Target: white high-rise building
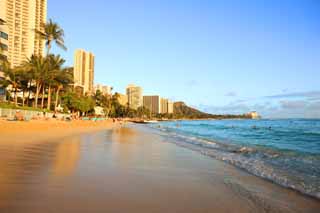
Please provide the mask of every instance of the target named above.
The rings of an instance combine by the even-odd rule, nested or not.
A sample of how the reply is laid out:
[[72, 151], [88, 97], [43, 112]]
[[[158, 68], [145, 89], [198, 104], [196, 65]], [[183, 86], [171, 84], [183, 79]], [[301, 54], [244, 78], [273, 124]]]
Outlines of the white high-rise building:
[[98, 90], [104, 95], [111, 95], [112, 89], [112, 87], [110, 86], [98, 84], [96, 85], [95, 85], [94, 89], [96, 93]]
[[33, 54], [38, 55], [44, 55], [44, 41], [39, 39], [39, 38], [36, 34], [35, 30], [39, 30], [42, 31], [42, 26], [46, 23], [47, 11], [47, 0], [0, 0], [0, 18], [4, 20], [6, 23], [8, 38], [8, 47], [7, 56], [8, 60], [12, 66], [17, 66], [24, 62], [28, 58]]
[[74, 58], [74, 86], [77, 87], [82, 87], [83, 91], [83, 94], [88, 93], [93, 93], [94, 91], [93, 83], [94, 83], [94, 57], [93, 53], [84, 51], [84, 50], [79, 49], [75, 51]]
[[127, 93], [129, 107], [133, 109], [136, 109], [142, 106], [143, 106], [142, 88], [138, 86], [131, 84], [127, 86], [126, 91], [126, 95]]
[[162, 98], [161, 99], [161, 103], [160, 101], [161, 107], [161, 113], [164, 114], [168, 113], [168, 99]]
[[174, 107], [174, 103], [172, 101], [168, 100], [167, 112], [168, 114], [172, 114], [174, 110], [173, 111]]

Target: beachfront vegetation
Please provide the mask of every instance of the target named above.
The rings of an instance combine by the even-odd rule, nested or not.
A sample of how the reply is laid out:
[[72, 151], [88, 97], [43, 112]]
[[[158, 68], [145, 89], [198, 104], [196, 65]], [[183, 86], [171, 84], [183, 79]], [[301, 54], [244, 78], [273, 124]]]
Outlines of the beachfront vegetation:
[[[36, 31], [39, 39], [44, 40], [47, 48], [47, 53], [45, 57], [37, 55], [33, 55], [24, 62], [20, 66], [14, 67], [11, 66], [8, 61], [3, 61], [1, 65], [5, 77], [0, 82], [1, 86], [7, 88], [7, 100], [9, 104], [14, 103], [15, 107], [27, 105], [36, 108], [51, 110], [57, 108], [61, 91], [68, 88], [73, 82], [72, 68], [64, 66], [65, 60], [59, 55], [50, 54], [50, 50], [52, 46], [52, 42], [54, 42], [63, 49], [66, 49], [64, 42], [64, 31], [59, 25], [51, 20], [42, 26], [43, 31]], [[55, 97], [54, 106], [52, 103], [52, 97]], [[39, 107], [39, 99], [41, 99], [41, 103]], [[28, 103], [24, 103], [26, 99]]]
[[56, 23], [51, 20], [53, 19], [49, 19], [49, 21], [45, 24], [43, 24], [42, 29], [44, 30], [36, 30], [37, 35], [38, 35], [41, 40], [45, 40], [45, 42], [47, 50], [47, 54], [48, 56], [52, 46], [52, 42], [56, 42], [56, 45], [65, 50], [67, 50], [67, 49], [64, 43], [64, 30]]

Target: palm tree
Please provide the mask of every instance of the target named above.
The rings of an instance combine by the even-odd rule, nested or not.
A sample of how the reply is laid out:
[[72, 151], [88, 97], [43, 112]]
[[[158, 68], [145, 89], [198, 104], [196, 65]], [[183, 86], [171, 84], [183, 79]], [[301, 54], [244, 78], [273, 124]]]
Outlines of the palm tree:
[[47, 63], [46, 59], [41, 56], [33, 55], [32, 55], [30, 59], [28, 59], [26, 63], [24, 65], [28, 71], [30, 73], [35, 84], [36, 89], [35, 94], [35, 107], [38, 107], [38, 102], [39, 94], [41, 90], [44, 86], [44, 73], [47, 68]]
[[72, 67], [68, 67], [61, 70], [61, 72], [59, 72], [55, 79], [56, 91], [55, 108], [54, 106], [55, 111], [58, 105], [59, 95], [59, 94], [62, 89], [66, 86], [71, 85], [69, 84], [73, 83], [73, 69]]
[[56, 23], [51, 20], [53, 19], [49, 19], [49, 20], [45, 25], [44, 23], [42, 27], [43, 31], [39, 30], [36, 30], [36, 32], [40, 37], [41, 39], [45, 40], [47, 49], [47, 55], [49, 55], [50, 50], [52, 46], [52, 44], [53, 40], [56, 44], [58, 46], [65, 50], [67, 49], [64, 44], [64, 30]]
[[1, 81], [2, 86], [7, 87], [8, 87], [10, 84], [14, 93], [14, 101], [16, 107], [17, 105], [17, 93], [19, 89], [20, 84], [20, 80], [21, 72], [22, 72], [20, 68], [11, 68], [9, 62], [3, 62], [2, 69], [5, 78], [2, 80]]
[[47, 108], [49, 111], [51, 104], [51, 98], [52, 88], [56, 83], [56, 79], [57, 77], [60, 73], [62, 69], [62, 67], [65, 62], [66, 61], [59, 56], [61, 55], [50, 55], [47, 57], [48, 63], [48, 69], [46, 73], [46, 82], [48, 86], [48, 93]]
[[32, 77], [31, 73], [26, 70], [25, 67], [21, 67], [21, 69], [19, 73], [19, 82], [20, 88], [22, 91], [22, 106], [26, 105], [25, 104], [25, 95], [28, 90], [29, 92], [27, 102], [30, 97], [30, 92], [32, 81]]

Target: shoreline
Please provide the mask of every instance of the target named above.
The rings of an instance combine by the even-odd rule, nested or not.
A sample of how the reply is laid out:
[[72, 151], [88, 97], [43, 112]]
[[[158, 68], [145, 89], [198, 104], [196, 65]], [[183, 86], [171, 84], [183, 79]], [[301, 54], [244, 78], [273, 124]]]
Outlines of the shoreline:
[[[21, 132], [18, 138], [27, 140], [17, 142], [0, 139], [0, 210], [11, 212], [45, 212], [52, 208], [60, 212], [93, 212], [97, 211], [144, 212], [208, 212], [214, 210], [221, 212], [316, 212], [320, 205], [318, 201], [272, 183], [250, 174], [226, 163], [187, 148], [178, 146], [169, 138], [163, 137], [143, 126], [137, 125], [120, 125], [109, 120], [92, 127], [92, 121], [85, 121], [61, 123], [57, 125], [51, 121], [38, 121], [32, 124], [32, 131], [28, 131], [28, 122], [17, 122], [16, 124], [0, 125], [0, 131], [8, 129], [7, 137], [19, 128]], [[17, 145], [18, 148], [6, 149], [6, 145]], [[27, 138], [36, 133], [37, 137]], [[82, 191], [86, 191], [88, 195], [83, 195]], [[106, 129], [111, 131], [102, 131]]]
[[[234, 145], [236, 144], [229, 145], [226, 149], [226, 144], [221, 141], [194, 136], [183, 135], [182, 133], [176, 132], [172, 134], [168, 131], [161, 131], [162, 127], [158, 126], [158, 127], [145, 126], [145, 128], [149, 128], [157, 134], [164, 135], [170, 138], [171, 142], [180, 147], [189, 149], [211, 158], [232, 166], [237, 169], [241, 169], [249, 174], [274, 184], [283, 188], [288, 189], [294, 192], [318, 201], [320, 201], [320, 194], [315, 190], [311, 191], [310, 189], [314, 189], [314, 182], [307, 182], [303, 183], [304, 180], [300, 176], [302, 184], [295, 180], [299, 178], [291, 174], [281, 168], [274, 167], [261, 159], [247, 156], [253, 153], [259, 153], [259, 150], [248, 145]], [[280, 153], [272, 154], [277, 157]], [[271, 152], [266, 154], [272, 155]]]

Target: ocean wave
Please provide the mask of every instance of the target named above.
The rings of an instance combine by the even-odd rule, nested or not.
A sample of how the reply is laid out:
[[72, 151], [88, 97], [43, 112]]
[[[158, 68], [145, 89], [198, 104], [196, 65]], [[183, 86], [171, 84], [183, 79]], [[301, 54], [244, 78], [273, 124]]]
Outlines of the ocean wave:
[[320, 199], [320, 167], [319, 169], [320, 159], [319, 155], [300, 155], [290, 150], [285, 151], [275, 150], [261, 146], [246, 146], [229, 143], [223, 143], [199, 136], [187, 134], [176, 129], [162, 127], [161, 131], [163, 136], [172, 138], [174, 143], [180, 146], [188, 148], [199, 152], [203, 154], [228, 163], [246, 171], [254, 175], [268, 180], [287, 188], [295, 190], [307, 195]]

